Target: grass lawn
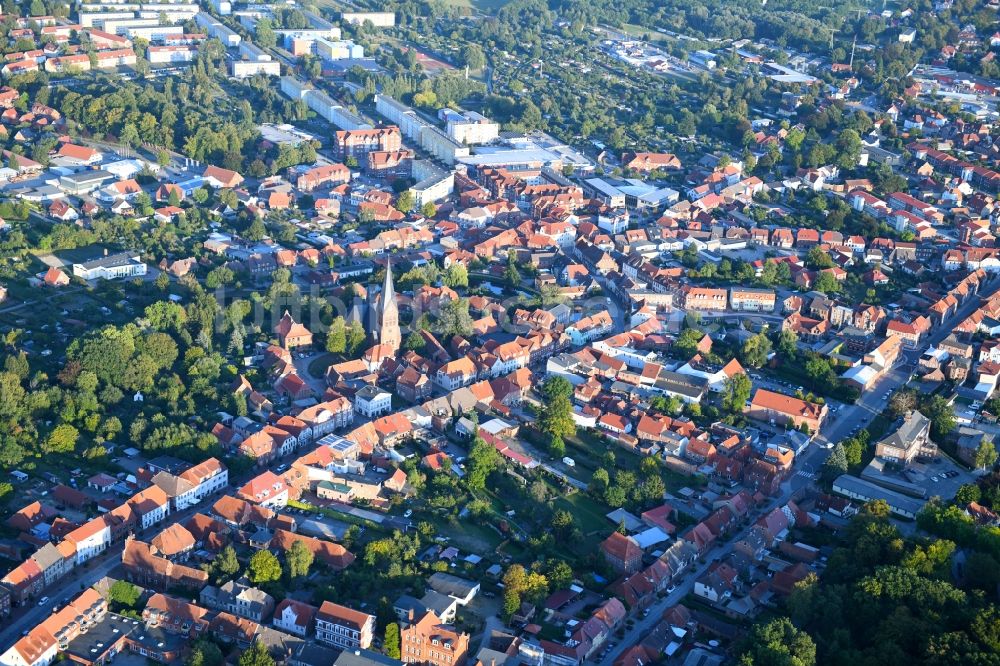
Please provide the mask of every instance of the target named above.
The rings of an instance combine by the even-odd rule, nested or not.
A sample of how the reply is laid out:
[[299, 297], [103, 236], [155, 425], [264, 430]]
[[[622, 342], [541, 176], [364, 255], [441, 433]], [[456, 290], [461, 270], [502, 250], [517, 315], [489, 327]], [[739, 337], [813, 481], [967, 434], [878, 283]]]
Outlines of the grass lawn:
[[[636, 454], [613, 443], [609, 443], [594, 431], [579, 429], [574, 437], [566, 439], [567, 455], [573, 458], [576, 463], [574, 470], [587, 470], [583, 474], [577, 473], [573, 475], [589, 481], [595, 471], [600, 465], [600, 457], [608, 450], [614, 451], [617, 466], [637, 473], [644, 456]], [[683, 475], [661, 465], [661, 476], [668, 492], [673, 492], [696, 483], [695, 479]]]
[[432, 521], [439, 535], [450, 538], [450, 544], [455, 546], [462, 550], [469, 551], [484, 556], [497, 551], [504, 539], [500, 534], [489, 526], [476, 523], [469, 520], [463, 520], [456, 522], [437, 516]]
[[613, 527], [606, 517], [606, 513], [611, 509], [600, 504], [591, 497], [582, 492], [576, 492], [560, 497], [555, 502], [555, 508], [568, 510], [579, 524], [585, 536], [589, 536], [596, 532], [605, 535]]
[[629, 35], [640, 38], [646, 38], [648, 35], [648, 41], [653, 42], [670, 42], [671, 38], [652, 29], [633, 24], [625, 24], [621, 30]]
[[310, 361], [308, 368], [309, 373], [315, 377], [323, 377], [328, 367], [338, 361], [338, 355], [328, 352], [321, 355]]
[[494, 13], [498, 11], [508, 4], [510, 0], [444, 0], [445, 5], [458, 8], [467, 8], [486, 13]]

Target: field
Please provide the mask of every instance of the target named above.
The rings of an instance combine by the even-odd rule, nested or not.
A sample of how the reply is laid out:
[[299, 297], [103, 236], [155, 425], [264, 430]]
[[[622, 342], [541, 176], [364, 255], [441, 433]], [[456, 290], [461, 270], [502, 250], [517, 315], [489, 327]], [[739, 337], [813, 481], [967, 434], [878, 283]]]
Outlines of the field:
[[484, 13], [495, 13], [508, 4], [509, 0], [444, 0], [444, 4], [451, 7], [464, 8]]

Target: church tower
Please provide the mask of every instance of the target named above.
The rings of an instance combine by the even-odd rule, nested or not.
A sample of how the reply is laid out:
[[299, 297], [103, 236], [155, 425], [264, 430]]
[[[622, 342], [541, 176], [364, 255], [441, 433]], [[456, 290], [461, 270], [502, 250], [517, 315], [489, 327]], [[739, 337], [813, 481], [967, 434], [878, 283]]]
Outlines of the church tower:
[[387, 261], [385, 280], [381, 291], [377, 298], [375, 305], [373, 335], [375, 343], [391, 347], [394, 351], [398, 351], [401, 345], [401, 335], [399, 325], [399, 315], [393, 283], [391, 260]]

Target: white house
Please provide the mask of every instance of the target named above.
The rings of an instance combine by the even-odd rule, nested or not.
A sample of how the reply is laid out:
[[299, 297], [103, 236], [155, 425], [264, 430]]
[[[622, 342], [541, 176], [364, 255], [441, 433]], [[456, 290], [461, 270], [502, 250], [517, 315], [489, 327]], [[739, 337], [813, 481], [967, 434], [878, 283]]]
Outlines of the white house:
[[104, 551], [111, 542], [111, 534], [110, 527], [104, 516], [93, 519], [68, 534], [65, 538], [76, 546], [76, 564], [80, 565]]
[[170, 501], [165, 491], [154, 485], [131, 497], [128, 503], [139, 518], [142, 529], [146, 529], [164, 520], [170, 512]]
[[292, 634], [300, 636], [305, 636], [313, 622], [317, 609], [305, 603], [291, 599], [284, 599], [276, 606], [272, 622], [274, 627]]
[[147, 272], [147, 266], [140, 258], [140, 254], [133, 252], [123, 252], [103, 257], [83, 263], [73, 264], [73, 275], [86, 280], [104, 279], [108, 280], [144, 276]]
[[392, 395], [388, 392], [381, 389], [373, 385], [368, 385], [355, 394], [355, 408], [359, 413], [371, 419], [390, 412], [392, 407]]
[[240, 488], [237, 494], [238, 498], [272, 509], [284, 508], [288, 501], [288, 488], [283, 479], [272, 472], [265, 471]]
[[183, 508], [199, 503], [205, 498], [219, 491], [228, 486], [228, 470], [223, 463], [213, 457], [184, 471], [179, 477], [192, 485], [190, 492], [185, 493], [183, 502], [177, 501], [176, 504], [178, 509]]

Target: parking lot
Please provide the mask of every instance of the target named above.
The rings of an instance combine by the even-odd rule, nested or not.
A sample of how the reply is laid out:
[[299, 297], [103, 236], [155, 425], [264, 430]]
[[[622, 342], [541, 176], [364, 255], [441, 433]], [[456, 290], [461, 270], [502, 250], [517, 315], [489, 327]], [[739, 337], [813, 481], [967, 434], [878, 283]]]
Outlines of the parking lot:
[[938, 496], [945, 500], [952, 499], [961, 485], [976, 481], [972, 474], [958, 465], [947, 457], [941, 456], [928, 463], [913, 463], [905, 474], [911, 482], [922, 485], [926, 488], [928, 497]]

